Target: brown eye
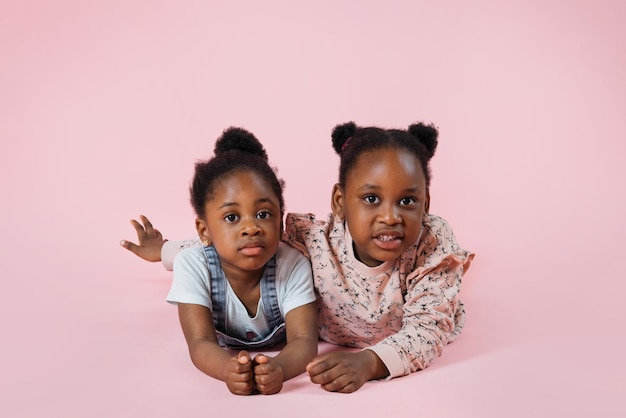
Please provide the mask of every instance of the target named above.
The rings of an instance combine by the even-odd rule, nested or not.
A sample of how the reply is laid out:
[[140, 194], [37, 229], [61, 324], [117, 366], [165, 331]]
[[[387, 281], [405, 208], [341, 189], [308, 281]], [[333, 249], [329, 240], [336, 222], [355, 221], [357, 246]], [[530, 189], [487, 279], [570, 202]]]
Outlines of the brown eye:
[[379, 200], [377, 196], [375, 195], [367, 195], [363, 198], [367, 203], [372, 204], [374, 204], [379, 202]]
[[237, 221], [238, 220], [238, 216], [233, 214], [229, 214], [224, 217], [224, 220], [228, 223], [232, 223]]
[[400, 200], [400, 205], [405, 206], [413, 205], [415, 204], [417, 200], [415, 198], [409, 197], [405, 197]]

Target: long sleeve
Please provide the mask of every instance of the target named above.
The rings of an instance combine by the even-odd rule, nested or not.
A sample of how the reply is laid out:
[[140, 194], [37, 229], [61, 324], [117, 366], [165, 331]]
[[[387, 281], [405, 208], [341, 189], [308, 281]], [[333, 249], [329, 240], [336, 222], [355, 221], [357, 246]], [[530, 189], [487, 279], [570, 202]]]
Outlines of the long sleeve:
[[460, 248], [451, 229], [443, 219], [431, 216], [430, 226], [427, 235], [418, 248], [417, 267], [406, 275], [406, 291], [403, 312], [402, 327], [397, 333], [390, 335], [371, 348], [375, 352], [379, 355], [390, 371], [390, 377], [404, 375], [428, 367], [435, 359], [441, 355], [445, 345], [455, 340], [461, 332], [465, 322], [465, 311], [459, 296], [463, 274], [467, 271], [474, 255]]

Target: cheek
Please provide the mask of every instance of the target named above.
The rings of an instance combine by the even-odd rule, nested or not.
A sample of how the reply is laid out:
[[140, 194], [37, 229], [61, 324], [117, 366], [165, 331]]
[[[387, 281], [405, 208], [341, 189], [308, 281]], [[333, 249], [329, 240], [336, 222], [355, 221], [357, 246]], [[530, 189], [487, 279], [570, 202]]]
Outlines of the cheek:
[[420, 228], [422, 223], [423, 223], [423, 215], [420, 211], [420, 213], [412, 213], [405, 215], [405, 221], [407, 225], [411, 225], [413, 227], [417, 227], [418, 229]]

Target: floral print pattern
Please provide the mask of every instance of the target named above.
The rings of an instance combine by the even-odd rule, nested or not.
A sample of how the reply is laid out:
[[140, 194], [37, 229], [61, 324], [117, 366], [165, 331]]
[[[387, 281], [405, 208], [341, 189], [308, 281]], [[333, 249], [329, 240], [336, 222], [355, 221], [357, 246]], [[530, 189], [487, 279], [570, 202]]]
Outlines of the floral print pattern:
[[318, 301], [320, 338], [330, 343], [354, 347], [369, 348], [376, 352], [390, 371], [391, 377], [407, 374], [425, 368], [441, 354], [445, 345], [455, 340], [462, 330], [465, 320], [465, 309], [459, 297], [462, 276], [469, 267], [474, 254], [460, 248], [451, 229], [445, 220], [435, 215], [425, 216], [419, 240], [402, 254], [399, 259], [371, 268], [360, 262], [354, 256], [351, 236], [344, 223], [330, 215], [327, 221], [317, 220], [313, 214], [287, 214], [284, 240], [301, 251], [310, 258]]

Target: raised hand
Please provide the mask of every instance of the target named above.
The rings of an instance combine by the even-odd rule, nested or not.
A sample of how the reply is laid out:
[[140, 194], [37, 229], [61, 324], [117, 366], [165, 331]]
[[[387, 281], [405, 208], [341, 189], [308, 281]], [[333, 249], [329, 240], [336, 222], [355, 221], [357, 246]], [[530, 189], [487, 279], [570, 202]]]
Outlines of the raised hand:
[[146, 216], [140, 214], [140, 219], [143, 225], [136, 220], [133, 219], [130, 221], [137, 233], [138, 244], [125, 240], [120, 241], [120, 245], [146, 261], [154, 262], [161, 261], [161, 249], [163, 245], [167, 240], [163, 238], [161, 233], [156, 229], [153, 226]]

